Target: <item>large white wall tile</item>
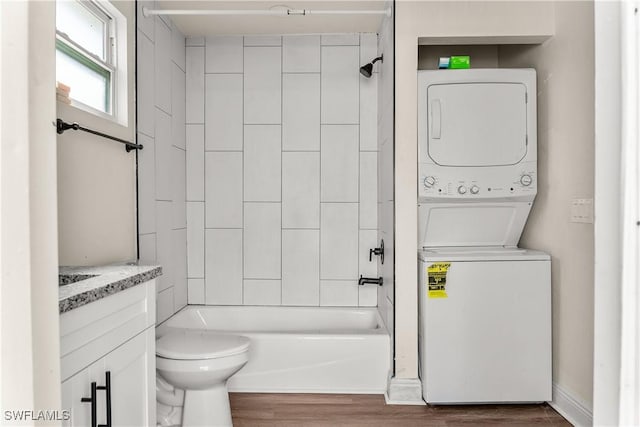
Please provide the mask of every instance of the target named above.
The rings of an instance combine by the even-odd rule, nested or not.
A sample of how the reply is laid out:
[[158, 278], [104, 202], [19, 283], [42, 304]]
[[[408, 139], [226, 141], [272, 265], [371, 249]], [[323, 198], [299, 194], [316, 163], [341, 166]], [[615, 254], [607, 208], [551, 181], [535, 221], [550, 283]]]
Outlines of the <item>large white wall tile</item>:
[[187, 202], [187, 251], [188, 267], [187, 274], [189, 278], [203, 278], [205, 270], [204, 252], [205, 248], [204, 236], [205, 230], [205, 223], [204, 202]]
[[[171, 18], [167, 15], [157, 15], [156, 17], [163, 21], [169, 29], [171, 26], [171, 22], [172, 24]], [[163, 0], [157, 0], [157, 2], [161, 1]]]
[[387, 300], [383, 292], [379, 287], [378, 292], [378, 299], [377, 310], [381, 318], [384, 325], [388, 325], [387, 310]]
[[[384, 312], [385, 325], [388, 331], [395, 331], [394, 305], [392, 301], [387, 298], [381, 300], [383, 304], [383, 308], [378, 310]], [[396, 344], [392, 344], [392, 346]]]
[[205, 304], [205, 280], [200, 278], [195, 279], [190, 277], [187, 281], [188, 287], [188, 304], [192, 305], [196, 305]]
[[188, 296], [187, 281], [187, 260], [186, 237], [186, 229], [180, 229], [178, 230], [172, 230], [172, 242], [175, 261], [174, 284], [174, 311], [177, 311], [186, 305]]
[[204, 123], [204, 110], [205, 88], [204, 57], [205, 47], [187, 47], [186, 52], [186, 123]]
[[155, 207], [156, 191], [155, 158], [155, 144], [153, 139], [138, 132], [138, 143], [144, 146], [143, 150], [138, 151], [138, 234], [155, 233], [156, 225]]
[[205, 296], [207, 305], [242, 305], [242, 288], [243, 284], [242, 263], [243, 254], [242, 249], [242, 230], [236, 229], [207, 229], [205, 233], [206, 247]]
[[171, 152], [172, 148], [171, 141], [171, 117], [156, 106], [155, 111], [155, 125], [156, 129], [155, 148], [155, 160], [156, 200], [171, 200], [172, 195], [171, 168], [173, 164], [171, 160]]
[[375, 152], [360, 152], [360, 201], [359, 205], [360, 215], [360, 229], [378, 229], [378, 219], [377, 215], [378, 207], [378, 184], [377, 180], [378, 154]]
[[322, 280], [320, 283], [320, 306], [358, 306], [358, 286], [357, 281]]
[[357, 124], [359, 119], [359, 50], [357, 46], [322, 46], [321, 95], [321, 123], [326, 124]]
[[[361, 33], [360, 36], [360, 64], [363, 65], [370, 62], [374, 59], [380, 55], [377, 54], [378, 44], [378, 38], [376, 33]], [[378, 72], [378, 67], [374, 64], [374, 72]]]
[[378, 124], [377, 109], [378, 75], [374, 74], [369, 78], [360, 77], [360, 84], [360, 151], [377, 151], [378, 145], [377, 130]]
[[373, 307], [377, 306], [378, 294], [378, 285], [367, 284], [362, 286], [358, 286], [358, 306], [363, 307]]
[[245, 47], [244, 52], [245, 69], [244, 74], [244, 124], [281, 124], [281, 47]]
[[243, 36], [213, 36], [206, 38], [206, 73], [243, 73]]
[[185, 157], [185, 151], [176, 147], [171, 147], [171, 162], [172, 166], [170, 171], [165, 171], [171, 176], [172, 194], [172, 228], [177, 229], [186, 228], [186, 175], [185, 168], [186, 164]]
[[205, 144], [206, 150], [242, 150], [243, 126], [243, 79], [241, 74], [208, 74], [206, 78], [206, 117]]
[[171, 287], [162, 291], [158, 293], [156, 301], [156, 323], [158, 324], [164, 321], [174, 314], [174, 302], [173, 287]]
[[378, 233], [377, 230], [359, 230], [359, 271], [358, 275], [361, 275], [365, 277], [378, 277], [377, 267], [380, 257], [373, 255], [371, 263], [369, 260], [369, 250], [379, 247]]
[[171, 114], [171, 60], [170, 56], [171, 36], [171, 31], [163, 21], [156, 17], [155, 28], [155, 48], [154, 52], [155, 56], [155, 105], [160, 108], [166, 113]]
[[283, 36], [283, 72], [288, 73], [320, 72], [320, 36], [314, 35], [295, 35], [293, 36]]
[[244, 203], [244, 279], [281, 279], [281, 203]]
[[174, 63], [179, 66], [182, 71], [185, 72], [185, 37], [176, 26], [172, 22], [171, 31], [172, 29], [171, 52], [171, 58]]
[[282, 202], [283, 228], [319, 228], [320, 224], [320, 152], [283, 152], [282, 157]]
[[319, 305], [319, 230], [282, 230], [282, 305], [310, 305], [315, 306]]
[[358, 203], [321, 203], [321, 263], [321, 279], [353, 280], [358, 278], [358, 246], [359, 242], [358, 227]]
[[244, 294], [243, 305], [281, 305], [281, 280], [244, 280]]
[[350, 33], [348, 34], [326, 34], [322, 35], [322, 45], [341, 45], [358, 46], [360, 41], [359, 34], [357, 33]]
[[186, 199], [189, 201], [204, 201], [205, 165], [204, 136], [204, 125], [186, 125]]
[[394, 145], [392, 140], [388, 140], [380, 146], [379, 159], [379, 167], [378, 171], [379, 181], [379, 201], [389, 201], [394, 199], [394, 161], [393, 157], [394, 153]]
[[149, 136], [154, 136], [155, 116], [155, 69], [154, 44], [140, 31], [138, 31], [138, 43], [137, 72], [139, 77], [137, 80], [137, 99], [138, 107], [137, 128], [138, 132], [143, 133]]
[[358, 202], [359, 157], [358, 144], [358, 125], [323, 125], [321, 143], [321, 202]]
[[383, 217], [386, 222], [380, 222], [379, 238], [384, 240], [385, 244], [385, 263], [379, 266], [379, 274], [384, 278], [384, 289], [386, 292], [386, 297], [393, 301], [394, 297], [393, 289], [394, 275], [394, 225], [393, 219], [394, 205], [393, 201], [383, 202]]
[[145, 17], [142, 8], [145, 7], [149, 9], [155, 9], [155, 1], [151, 0], [140, 0], [136, 2], [137, 10], [137, 27], [152, 40], [154, 39], [154, 29], [155, 21], [154, 16]]
[[264, 35], [260, 36], [253, 35], [249, 36], [244, 36], [244, 47], [251, 46], [282, 46], [282, 36], [276, 35]]
[[319, 151], [320, 145], [320, 74], [283, 74], [282, 102], [283, 118], [282, 127], [283, 125], [282, 146], [284, 151]]
[[141, 265], [154, 265], [157, 263], [156, 258], [156, 233], [146, 234], [138, 236], [139, 248], [139, 260]]
[[185, 149], [185, 109], [186, 105], [185, 88], [185, 73], [176, 64], [172, 63], [172, 83], [171, 87], [172, 97], [172, 144], [177, 147]]
[[243, 224], [242, 215], [243, 190], [242, 177], [242, 152], [206, 152], [205, 157], [205, 194], [206, 228], [242, 228]]
[[204, 47], [205, 45], [205, 38], [203, 37], [187, 37], [185, 41], [186, 46], [189, 47], [196, 46], [200, 46]]
[[175, 264], [175, 260], [173, 249], [171, 219], [171, 201], [156, 201], [157, 226], [156, 237], [156, 253], [157, 263], [163, 267], [163, 274], [157, 278], [157, 287], [159, 290], [163, 290], [173, 285], [174, 281]]
[[246, 125], [244, 136], [244, 201], [254, 201], [258, 202], [281, 201], [281, 138], [279, 125]]

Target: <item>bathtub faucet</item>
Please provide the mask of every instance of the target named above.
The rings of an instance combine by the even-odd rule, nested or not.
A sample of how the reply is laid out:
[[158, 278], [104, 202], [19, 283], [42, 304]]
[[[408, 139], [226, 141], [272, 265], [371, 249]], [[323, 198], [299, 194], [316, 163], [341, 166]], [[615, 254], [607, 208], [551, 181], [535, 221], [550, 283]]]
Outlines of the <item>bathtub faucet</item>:
[[384, 285], [383, 284], [383, 279], [382, 277], [374, 278], [363, 277], [361, 274], [358, 283], [358, 285], [372, 284], [376, 284], [380, 286]]

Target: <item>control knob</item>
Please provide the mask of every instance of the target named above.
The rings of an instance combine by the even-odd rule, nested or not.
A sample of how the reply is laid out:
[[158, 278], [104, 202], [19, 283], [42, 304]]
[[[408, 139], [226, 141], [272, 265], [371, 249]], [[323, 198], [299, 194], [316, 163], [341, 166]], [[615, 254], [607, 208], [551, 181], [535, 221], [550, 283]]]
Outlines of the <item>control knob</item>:
[[459, 186], [458, 189], [458, 193], [462, 195], [462, 194], [466, 194], [467, 190], [468, 189], [464, 186]]
[[470, 189], [471, 194], [478, 194], [479, 190], [479, 187], [475, 185], [473, 185]]
[[436, 181], [434, 176], [428, 176], [426, 177], [425, 177], [423, 182], [425, 187], [428, 188], [432, 188]]
[[531, 176], [527, 174], [523, 174], [520, 179], [520, 183], [524, 186], [528, 186], [532, 184], [533, 180]]

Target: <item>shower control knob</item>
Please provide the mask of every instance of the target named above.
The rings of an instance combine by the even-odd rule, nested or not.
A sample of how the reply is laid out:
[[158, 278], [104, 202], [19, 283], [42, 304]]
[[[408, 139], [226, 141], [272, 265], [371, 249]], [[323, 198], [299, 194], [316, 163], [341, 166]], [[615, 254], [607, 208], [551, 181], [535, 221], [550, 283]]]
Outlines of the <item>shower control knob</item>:
[[459, 186], [458, 189], [458, 193], [461, 194], [466, 194], [467, 190], [468, 189], [464, 186]]
[[531, 185], [533, 180], [531, 176], [527, 174], [523, 175], [522, 175], [520, 179], [520, 183], [524, 186], [528, 186]]
[[475, 185], [470, 188], [471, 195], [472, 194], [478, 194], [479, 190], [479, 187]]
[[428, 176], [424, 178], [423, 182], [425, 187], [428, 188], [432, 188], [436, 181], [434, 176]]

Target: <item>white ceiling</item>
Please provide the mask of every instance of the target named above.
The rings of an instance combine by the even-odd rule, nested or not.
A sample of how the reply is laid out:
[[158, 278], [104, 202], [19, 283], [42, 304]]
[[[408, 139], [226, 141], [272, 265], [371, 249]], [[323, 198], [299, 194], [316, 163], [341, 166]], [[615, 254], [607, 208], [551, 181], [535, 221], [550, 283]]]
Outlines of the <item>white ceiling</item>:
[[[297, 16], [211, 16], [171, 15], [171, 19], [179, 29], [187, 36], [201, 36], [221, 34], [292, 34], [378, 32], [383, 15], [319, 15]], [[156, 3], [158, 8], [167, 10], [172, 9], [194, 9], [268, 10], [274, 6], [286, 6], [291, 9], [298, 10], [384, 10], [384, 1], [372, 0], [334, 1], [330, 0], [262, 1], [229, 0], [225, 1], [213, 0], [161, 0]]]

